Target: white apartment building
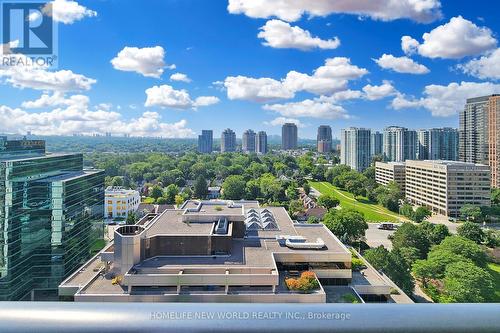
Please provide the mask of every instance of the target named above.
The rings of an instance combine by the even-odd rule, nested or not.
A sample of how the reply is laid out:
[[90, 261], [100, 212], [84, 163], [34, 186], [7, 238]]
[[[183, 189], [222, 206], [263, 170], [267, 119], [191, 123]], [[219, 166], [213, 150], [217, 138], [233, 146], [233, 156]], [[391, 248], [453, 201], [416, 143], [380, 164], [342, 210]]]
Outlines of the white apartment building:
[[388, 185], [392, 181], [396, 182], [400, 187], [401, 190], [404, 194], [405, 188], [405, 162], [375, 162], [375, 179], [377, 183], [383, 185]]
[[117, 217], [126, 218], [130, 212], [134, 212], [138, 209], [141, 199], [140, 195], [138, 191], [115, 186], [108, 186], [105, 191], [105, 211], [108, 218], [119, 218]]
[[358, 128], [351, 127], [346, 129], [341, 129], [341, 151], [340, 153], [341, 163], [349, 166], [354, 170], [361, 172], [370, 166], [371, 160], [370, 147], [371, 137], [371, 133], [370, 129]]
[[460, 214], [459, 209], [466, 204], [471, 204], [477, 206], [491, 206], [490, 191], [491, 191], [490, 182], [490, 167], [486, 165], [454, 161], [432, 160], [419, 161], [415, 160], [407, 160], [405, 171], [405, 194], [406, 198], [411, 204], [429, 207], [432, 212], [457, 218]]

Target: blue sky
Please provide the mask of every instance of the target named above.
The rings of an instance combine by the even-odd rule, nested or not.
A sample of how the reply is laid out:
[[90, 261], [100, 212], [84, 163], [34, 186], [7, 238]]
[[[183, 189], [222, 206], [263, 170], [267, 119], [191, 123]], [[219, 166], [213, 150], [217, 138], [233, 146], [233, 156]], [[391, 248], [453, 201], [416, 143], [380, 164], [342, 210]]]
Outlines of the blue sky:
[[[497, 18], [500, 7], [495, 1], [480, 0], [476, 1], [401, 0], [397, 6], [386, 0], [371, 1], [319, 0], [317, 8], [313, 1], [299, 0], [262, 1], [258, 0], [155, 0], [141, 1], [119, 0], [81, 1], [55, 0], [53, 18], [59, 22], [59, 64], [57, 69], [21, 69], [0, 67], [0, 132], [13, 133], [60, 134], [110, 132], [116, 135], [128, 134], [173, 137], [193, 137], [204, 129], [213, 129], [216, 136], [226, 127], [231, 127], [240, 136], [244, 129], [265, 130], [270, 134], [279, 134], [284, 121], [299, 122], [299, 137], [314, 138], [319, 124], [331, 125], [336, 136], [343, 127], [354, 126], [380, 129], [389, 125], [400, 125], [415, 128], [458, 126], [457, 113], [467, 97], [500, 92], [500, 53], [497, 42], [500, 24]], [[408, 36], [405, 51], [402, 46], [402, 36]]]

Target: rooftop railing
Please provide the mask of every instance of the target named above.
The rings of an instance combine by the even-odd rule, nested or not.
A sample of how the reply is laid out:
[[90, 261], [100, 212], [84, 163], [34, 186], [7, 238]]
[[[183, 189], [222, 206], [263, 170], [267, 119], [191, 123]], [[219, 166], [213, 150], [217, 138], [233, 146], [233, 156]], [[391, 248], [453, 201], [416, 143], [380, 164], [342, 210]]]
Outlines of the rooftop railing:
[[406, 305], [386, 304], [272, 304], [241, 303], [229, 305], [221, 303], [113, 303], [4, 302], [0, 304], [0, 333], [36, 331], [40, 333], [75, 332], [241, 332], [370, 332], [481, 332], [500, 332], [500, 304], [410, 304]]

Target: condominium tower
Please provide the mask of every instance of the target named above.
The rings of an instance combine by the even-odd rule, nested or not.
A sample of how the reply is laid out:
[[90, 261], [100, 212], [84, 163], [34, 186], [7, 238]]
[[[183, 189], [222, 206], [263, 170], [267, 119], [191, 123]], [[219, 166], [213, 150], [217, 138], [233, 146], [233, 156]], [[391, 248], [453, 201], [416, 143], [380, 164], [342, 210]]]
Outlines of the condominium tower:
[[249, 153], [256, 152], [256, 134], [253, 130], [249, 129], [245, 131], [244, 132], [242, 136], [242, 148], [243, 152]]
[[454, 161], [458, 160], [459, 138], [458, 130], [453, 128], [434, 128], [428, 130], [428, 153], [427, 158], [431, 160], [447, 160]]
[[90, 258], [92, 249], [103, 236], [104, 200], [104, 172], [95, 170], [83, 170], [83, 154], [45, 154], [45, 142], [38, 140], [9, 140], [5, 137], [0, 137], [0, 297], [0, 301], [40, 299], [48, 295], [57, 295], [57, 288], [63, 279]]
[[350, 166], [353, 170], [362, 171], [370, 166], [371, 160], [370, 148], [371, 134], [370, 129], [358, 128], [351, 127], [346, 129], [341, 129], [341, 150], [340, 155], [341, 159], [341, 163]]
[[317, 138], [317, 149], [319, 153], [327, 153], [331, 151], [332, 149], [332, 130], [330, 126], [326, 125], [322, 125], [318, 127]]
[[417, 154], [417, 132], [413, 130], [409, 130], [406, 128], [395, 126], [391, 126], [384, 129], [384, 133], [383, 137], [384, 145], [383, 149], [384, 159], [388, 161], [403, 162], [408, 159], [415, 159]]
[[382, 155], [383, 153], [383, 134], [377, 131], [371, 133], [370, 152], [372, 156], [378, 155]]
[[227, 152], [232, 152], [236, 151], [236, 136], [235, 132], [228, 128], [223, 131], [221, 137], [221, 151], [222, 153]]
[[425, 129], [419, 129], [421, 130], [417, 130], [417, 154], [416, 159], [419, 160], [424, 160], [429, 159], [429, 131]]
[[464, 109], [459, 113], [459, 160], [466, 162], [486, 164], [490, 166], [491, 170], [491, 183], [492, 187], [499, 187], [500, 185], [500, 121], [500, 94], [471, 98], [467, 99]]
[[202, 130], [202, 134], [198, 136], [198, 151], [201, 153], [211, 153], [213, 150], [213, 131], [211, 130]]
[[255, 141], [256, 152], [259, 154], [266, 154], [268, 153], [267, 134], [265, 131], [259, 131], [256, 136]]
[[285, 123], [282, 127], [282, 149], [285, 150], [289, 150], [296, 149], [297, 147], [298, 136], [298, 132], [296, 124], [292, 123]]

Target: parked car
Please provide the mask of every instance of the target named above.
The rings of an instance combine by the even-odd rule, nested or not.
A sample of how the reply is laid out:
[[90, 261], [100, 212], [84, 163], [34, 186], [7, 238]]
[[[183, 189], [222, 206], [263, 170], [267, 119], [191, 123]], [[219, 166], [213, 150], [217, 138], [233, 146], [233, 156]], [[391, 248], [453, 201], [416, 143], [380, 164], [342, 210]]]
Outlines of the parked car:
[[378, 229], [387, 230], [393, 230], [397, 228], [397, 225], [393, 223], [385, 222], [378, 224]]

